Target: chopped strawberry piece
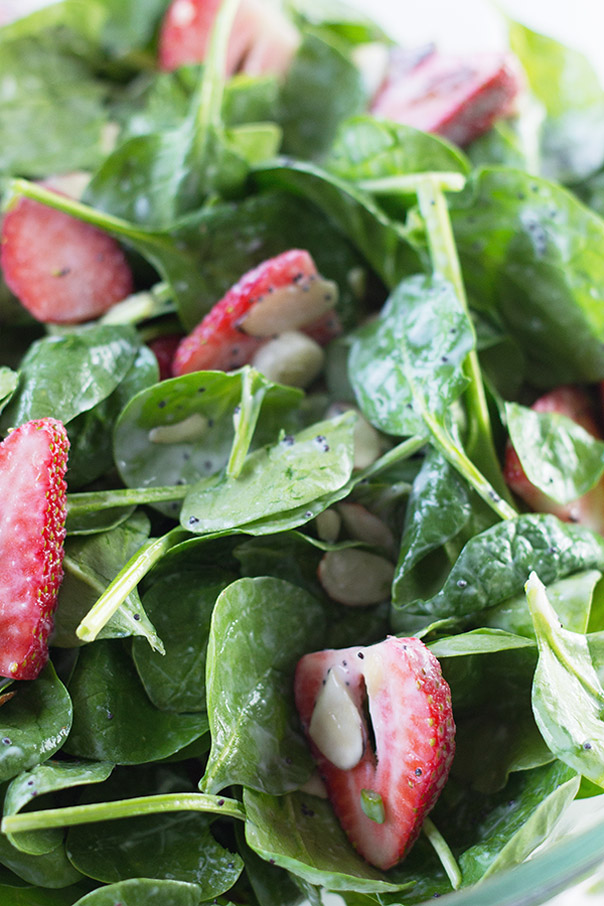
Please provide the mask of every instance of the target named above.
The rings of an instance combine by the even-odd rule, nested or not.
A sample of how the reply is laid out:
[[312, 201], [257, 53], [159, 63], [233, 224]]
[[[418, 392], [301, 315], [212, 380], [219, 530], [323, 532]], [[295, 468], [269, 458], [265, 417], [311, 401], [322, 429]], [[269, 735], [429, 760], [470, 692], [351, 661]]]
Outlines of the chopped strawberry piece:
[[98, 317], [131, 292], [133, 287], [132, 274], [123, 251], [114, 239], [100, 230], [71, 216], [28, 198], [21, 198], [5, 215], [2, 226], [0, 253], [0, 264], [8, 287], [37, 320], [50, 323], [81, 323]]
[[[583, 524], [595, 531], [604, 534], [604, 479], [579, 499], [566, 504], [561, 504], [549, 497], [529, 481], [512, 444], [508, 441], [505, 454], [504, 477], [508, 485], [527, 505], [533, 511], [553, 514], [564, 521]], [[591, 400], [585, 390], [572, 386], [561, 386], [537, 399], [531, 408], [538, 412], [552, 412], [567, 416], [572, 419], [594, 437], [602, 440], [602, 434], [596, 421]]]
[[292, 249], [262, 263], [244, 275], [211, 310], [194, 330], [181, 342], [173, 360], [173, 375], [179, 375], [193, 371], [212, 369], [229, 371], [249, 363], [258, 349], [276, 335], [292, 330], [300, 330], [314, 337], [313, 330], [328, 342], [339, 330], [339, 323], [332, 310], [338, 298], [335, 284], [321, 277], [310, 254], [306, 250]]
[[151, 339], [147, 344], [154, 354], [157, 360], [159, 369], [159, 379], [164, 380], [172, 376], [172, 366], [175, 353], [183, 338], [183, 335], [179, 333], [170, 333]]
[[[266, 73], [281, 74], [285, 73], [299, 42], [298, 32], [279, 10], [262, 0], [242, 0], [238, 9], [229, 41], [225, 74], [229, 76], [239, 70], [251, 75], [258, 75]], [[162, 23], [159, 41], [159, 65], [162, 70], [171, 71], [183, 65], [204, 62], [207, 53], [210, 35], [221, 0], [173, 0], [167, 11]]]
[[465, 146], [491, 128], [497, 119], [510, 114], [514, 100], [520, 91], [522, 82], [517, 64], [509, 55], [476, 54], [463, 57], [435, 53], [425, 56], [411, 71], [406, 64], [400, 72], [395, 63], [371, 106], [374, 115], [412, 126], [423, 131], [436, 133], [461, 146]]
[[63, 574], [62, 566], [66, 511], [66, 487], [65, 476], [69, 443], [63, 424], [51, 417], [28, 422], [13, 430], [0, 445], [0, 496], [2, 503], [0, 522], [0, 675], [17, 679], [34, 679], [45, 664], [48, 656], [47, 641], [52, 627], [58, 592]]
[[443, 678], [438, 661], [419, 639], [390, 637], [373, 646], [321, 651], [305, 655], [298, 664], [295, 677], [295, 698], [302, 725], [337, 817], [355, 848], [371, 864], [386, 870], [406, 855], [419, 833], [424, 818], [432, 808], [447, 779], [454, 753], [454, 725], [449, 687]]

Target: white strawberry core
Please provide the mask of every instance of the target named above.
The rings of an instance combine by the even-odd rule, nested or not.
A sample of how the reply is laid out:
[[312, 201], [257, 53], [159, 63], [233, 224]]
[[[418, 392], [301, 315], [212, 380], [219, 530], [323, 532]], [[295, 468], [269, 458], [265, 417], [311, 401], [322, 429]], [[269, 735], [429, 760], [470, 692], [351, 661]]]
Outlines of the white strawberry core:
[[309, 727], [309, 735], [322, 754], [338, 768], [342, 770], [349, 770], [355, 767], [362, 758], [364, 749], [363, 730], [363, 721], [346, 685], [345, 673], [337, 666], [329, 671], [314, 708]]

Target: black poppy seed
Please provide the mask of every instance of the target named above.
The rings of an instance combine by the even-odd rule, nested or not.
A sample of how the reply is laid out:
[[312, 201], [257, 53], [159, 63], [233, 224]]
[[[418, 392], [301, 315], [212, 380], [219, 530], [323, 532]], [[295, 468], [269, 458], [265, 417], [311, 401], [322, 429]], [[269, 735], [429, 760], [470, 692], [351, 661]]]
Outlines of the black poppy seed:
[[441, 362], [446, 364], [449, 360], [448, 356], [444, 355], [442, 355], [441, 358]]
[[133, 619], [136, 621], [140, 621], [141, 617], [140, 618], [140, 614], [136, 613], [133, 615]]
[[293, 436], [288, 434], [283, 437], [282, 442], [284, 444], [288, 446], [292, 446], [295, 442], [295, 440]]
[[194, 516], [190, 516], [188, 520], [188, 524], [192, 526], [199, 523], [199, 518]]
[[236, 415], [240, 413], [241, 411], [241, 406], [239, 405], [237, 405], [234, 410], [234, 414]]
[[345, 668], [347, 666], [347, 662], [348, 661], [344, 660], [343, 659], [342, 664]]
[[362, 652], [358, 652], [357, 655], [359, 659], [364, 659], [364, 653]]
[[208, 427], [211, 428], [214, 426], [214, 419], [208, 419]]
[[585, 741], [583, 744], [583, 749], [586, 750], [591, 750], [592, 746], [592, 743], [588, 741]]
[[35, 781], [33, 779], [30, 779], [29, 781], [28, 779], [27, 786], [31, 787], [32, 786], [33, 786]]
[[234, 867], [234, 862], [231, 861], [227, 863], [227, 867], [230, 869], [233, 869]]
[[206, 391], [206, 387], [204, 386], [200, 386], [197, 390], [198, 393], [203, 393]]
[[207, 470], [211, 470], [212, 468], [212, 461], [208, 460], [204, 461], [204, 468]]
[[11, 745], [12, 743], [11, 739], [9, 737], [5, 737], [2, 739], [2, 743], [6, 745]]
[[114, 716], [112, 712], [108, 710], [106, 713], [106, 715], [108, 720], [112, 720]]
[[306, 519], [310, 519], [314, 516], [313, 515], [312, 511], [306, 511], [304, 515], [304, 516]]
[[225, 804], [225, 800], [224, 799], [220, 799], [217, 801], [217, 805], [220, 807], [221, 807]]
[[158, 408], [163, 408], [167, 405], [167, 401], [165, 400], [160, 400], [158, 403]]
[[273, 864], [275, 864], [275, 860], [274, 858], [270, 858], [269, 860], [269, 864], [275, 865]]
[[418, 767], [418, 768], [415, 769], [415, 772], [416, 776], [421, 776], [422, 774], [422, 769]]
[[466, 580], [464, 579], [459, 579], [457, 582], [457, 587], [461, 589], [465, 589], [466, 588], [468, 584]]
[[328, 452], [330, 448], [326, 438], [324, 435], [317, 435], [314, 439], [315, 444], [320, 447], [323, 452]]
[[286, 765], [290, 765], [292, 764], [292, 760], [291, 757], [287, 756], [285, 758], [285, 763]]

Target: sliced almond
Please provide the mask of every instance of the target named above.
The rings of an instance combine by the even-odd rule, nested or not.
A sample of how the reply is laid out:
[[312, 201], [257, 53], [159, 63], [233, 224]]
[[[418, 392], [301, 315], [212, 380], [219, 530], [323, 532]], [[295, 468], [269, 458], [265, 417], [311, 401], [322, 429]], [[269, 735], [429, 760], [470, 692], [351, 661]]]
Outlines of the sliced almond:
[[338, 297], [338, 289], [336, 284], [319, 276], [304, 277], [297, 283], [275, 289], [259, 298], [251, 307], [245, 317], [239, 321], [238, 326], [249, 335], [257, 337], [272, 337], [287, 331], [297, 330], [312, 323], [335, 307]]
[[385, 558], [367, 551], [350, 548], [327, 552], [321, 560], [318, 569], [318, 577], [322, 586], [331, 599], [349, 606], [365, 606], [379, 603], [390, 598], [391, 586], [394, 574], [394, 565]]
[[389, 552], [394, 552], [395, 544], [393, 534], [387, 525], [377, 516], [361, 504], [345, 502], [338, 504], [337, 509], [342, 519], [343, 524], [351, 537], [364, 543], [380, 547]]
[[347, 688], [345, 677], [340, 667], [334, 667], [329, 672], [317, 699], [309, 725], [309, 735], [322, 754], [337, 767], [343, 770], [349, 770], [355, 767], [362, 758], [364, 749], [363, 728], [363, 720]]
[[182, 421], [171, 424], [156, 426], [149, 431], [149, 439], [152, 443], [167, 444], [196, 441], [204, 435], [209, 425], [208, 419], [199, 413], [195, 413]]
[[304, 388], [310, 385], [320, 373], [323, 367], [325, 356], [323, 349], [312, 339], [299, 331], [287, 331], [261, 346], [250, 363], [267, 378], [272, 381], [300, 388]]
[[332, 404], [327, 411], [327, 418], [333, 417], [345, 411], [352, 410], [357, 414], [354, 432], [354, 468], [358, 470], [368, 467], [380, 457], [384, 448], [384, 443], [382, 437], [375, 427], [366, 420], [358, 408], [350, 404], [337, 402]]
[[342, 518], [335, 509], [329, 508], [321, 513], [315, 518], [315, 522], [318, 536], [322, 540], [329, 543], [334, 543], [338, 538], [342, 522]]

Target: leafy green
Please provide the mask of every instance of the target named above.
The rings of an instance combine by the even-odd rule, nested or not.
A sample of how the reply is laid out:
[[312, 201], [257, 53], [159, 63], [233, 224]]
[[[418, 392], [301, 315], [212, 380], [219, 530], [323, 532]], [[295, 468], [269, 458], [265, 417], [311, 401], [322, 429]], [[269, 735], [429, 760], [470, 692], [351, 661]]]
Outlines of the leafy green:
[[[268, 578], [240, 579], [224, 590], [217, 600], [212, 619], [207, 658], [207, 698], [212, 746], [201, 788], [209, 792], [215, 792], [233, 783], [271, 793], [281, 794], [297, 787], [307, 779], [311, 771], [311, 763], [306, 745], [301, 736], [293, 704], [293, 672], [299, 656], [319, 643], [324, 625], [323, 609], [306, 591], [281, 580]], [[240, 665], [245, 662], [248, 667], [243, 671]]]

